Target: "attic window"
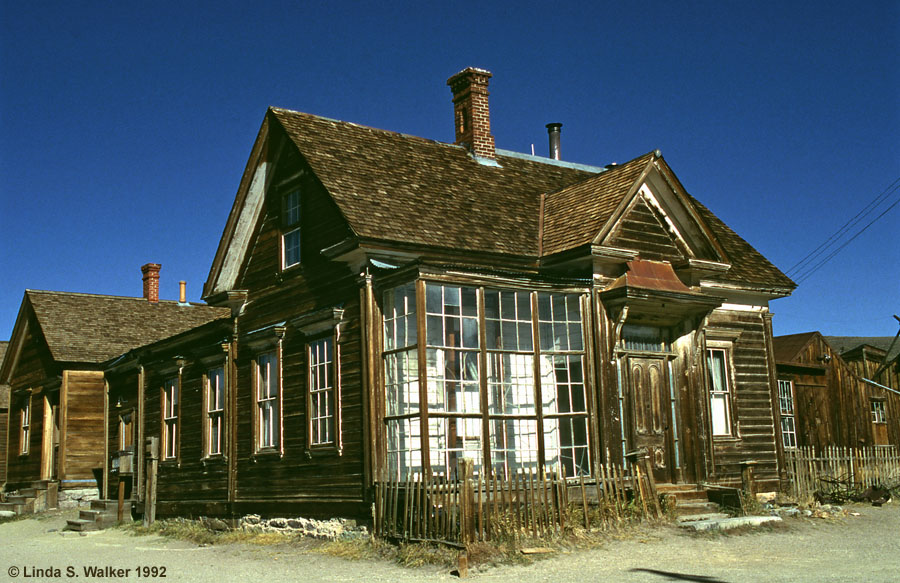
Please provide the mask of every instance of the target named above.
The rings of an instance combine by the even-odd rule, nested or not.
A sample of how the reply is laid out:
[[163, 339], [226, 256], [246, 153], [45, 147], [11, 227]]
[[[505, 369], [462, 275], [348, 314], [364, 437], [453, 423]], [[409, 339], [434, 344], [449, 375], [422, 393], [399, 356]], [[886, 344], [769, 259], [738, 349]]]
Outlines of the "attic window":
[[282, 237], [283, 259], [283, 268], [288, 268], [300, 263], [300, 190], [296, 187], [282, 196]]

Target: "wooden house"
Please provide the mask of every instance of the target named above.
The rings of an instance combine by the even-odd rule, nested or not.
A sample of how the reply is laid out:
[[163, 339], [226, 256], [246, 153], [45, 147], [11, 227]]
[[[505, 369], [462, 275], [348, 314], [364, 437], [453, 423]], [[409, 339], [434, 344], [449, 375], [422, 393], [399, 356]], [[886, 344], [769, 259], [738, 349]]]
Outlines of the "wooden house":
[[[0, 491], [2, 491], [6, 481], [6, 461], [8, 445], [7, 440], [8, 413], [9, 403], [9, 386], [4, 384], [0, 384]], [[8, 346], [8, 342], [0, 342], [0, 366], [1, 368]]]
[[[203, 290], [207, 303], [231, 310], [230, 329], [220, 321], [137, 350], [107, 365], [111, 400], [140, 401], [141, 439], [159, 437], [158, 513], [368, 515], [375, 481], [424, 472], [450, 472], [461, 458], [473, 459], [475, 472], [503, 475], [541, 467], [591, 477], [597, 461], [620, 461], [626, 452], [646, 451], [658, 483], [739, 483], [742, 462], [754, 461], [761, 488], [775, 489], [779, 478], [779, 434], [773, 404], [777, 388], [769, 300], [789, 295], [795, 284], [686, 191], [658, 150], [620, 165], [590, 166], [496, 149], [490, 130], [487, 71], [469, 68], [450, 78], [457, 142], [449, 144], [278, 108], [267, 110]], [[551, 124], [551, 141], [558, 155], [558, 124]], [[110, 408], [109, 436], [119, 422]]]
[[158, 300], [159, 264], [149, 264], [143, 267], [145, 295], [139, 298], [60, 292], [26, 290], [0, 372], [0, 383], [10, 386], [9, 426], [6, 434], [7, 490], [15, 490], [41, 480], [57, 481], [60, 491], [103, 487], [102, 473], [106, 462], [104, 421], [109, 408], [104, 371], [105, 362], [135, 347], [196, 327], [216, 318], [223, 310], [203, 305]]
[[[775, 337], [774, 344], [778, 381], [778, 412], [783, 448], [813, 446], [820, 450], [828, 446], [861, 447], [900, 445], [900, 392], [896, 389], [897, 377], [896, 355], [878, 375], [874, 374], [883, 362], [887, 345], [879, 349], [869, 344], [844, 337], [824, 337], [818, 331]], [[877, 362], [870, 357], [876, 355], [880, 357]]]

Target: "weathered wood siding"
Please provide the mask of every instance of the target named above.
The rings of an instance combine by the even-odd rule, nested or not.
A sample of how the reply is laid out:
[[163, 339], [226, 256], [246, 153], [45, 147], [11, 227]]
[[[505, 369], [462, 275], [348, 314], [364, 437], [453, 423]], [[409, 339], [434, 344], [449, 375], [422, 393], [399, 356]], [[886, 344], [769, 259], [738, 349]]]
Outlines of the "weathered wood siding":
[[[856, 361], [848, 362], [829, 345], [820, 335], [816, 334], [790, 363], [780, 363], [779, 378], [794, 381], [798, 445], [821, 448], [833, 445], [851, 447], [867, 447], [879, 444], [872, 418], [872, 400], [884, 401], [887, 421], [881, 445], [900, 445], [900, 396], [863, 381], [862, 375], [873, 375], [877, 368], [872, 362]], [[889, 376], [882, 376], [881, 381], [890, 381]], [[789, 364], [803, 365], [793, 367]]]
[[9, 423], [8, 416], [8, 407], [5, 406], [0, 409], [0, 487], [1, 489], [7, 480], [7, 465], [8, 443], [8, 427]]
[[734, 436], [726, 438], [712, 437], [713, 451], [713, 475], [717, 481], [739, 481], [741, 472], [740, 461], [758, 461], [755, 471], [757, 479], [774, 488], [778, 479], [777, 451], [774, 413], [771, 392], [771, 383], [775, 376], [774, 362], [770, 362], [765, 322], [761, 313], [754, 311], [732, 311], [719, 309], [710, 314], [708, 330], [724, 329], [730, 331], [739, 331], [740, 335], [733, 343], [732, 355], [734, 375], [734, 386], [732, 397]]
[[[7, 459], [7, 480], [10, 485], [27, 485], [41, 478], [41, 465], [44, 407], [44, 390], [40, 387], [59, 373], [40, 333], [36, 320], [30, 313], [28, 319], [28, 330], [23, 340], [21, 352], [14, 373], [14, 377], [10, 381], [9, 433]], [[20, 455], [21, 447], [19, 436], [21, 413], [24, 398], [20, 390], [32, 389], [31, 414], [31, 429], [28, 455]], [[6, 358], [13, 358], [12, 351], [16, 348], [10, 345]]]
[[76, 481], [84, 481], [84, 485], [78, 487], [90, 487], [95, 478], [94, 470], [101, 470], [104, 466], [104, 452], [102, 448], [104, 437], [104, 405], [105, 387], [103, 371], [64, 371], [61, 389], [60, 402], [60, 462], [59, 475], [63, 487]]
[[683, 256], [683, 252], [680, 248], [681, 242], [676, 240], [668, 230], [664, 220], [642, 197], [637, 197], [633, 206], [622, 219], [608, 242], [610, 246], [632, 249], [639, 252], [642, 259], [651, 260], [677, 260]]

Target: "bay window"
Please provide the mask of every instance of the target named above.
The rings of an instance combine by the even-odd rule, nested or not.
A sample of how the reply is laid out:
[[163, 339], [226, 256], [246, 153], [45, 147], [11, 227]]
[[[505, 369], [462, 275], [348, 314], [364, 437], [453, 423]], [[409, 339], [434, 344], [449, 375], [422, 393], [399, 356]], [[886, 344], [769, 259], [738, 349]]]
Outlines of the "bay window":
[[[584, 345], [580, 295], [520, 290], [502, 290], [427, 282], [421, 286], [425, 338], [419, 342], [416, 286], [412, 283], [386, 291], [383, 297], [385, 388], [388, 467], [395, 478], [418, 472], [452, 473], [461, 457], [471, 459], [477, 473], [489, 466], [495, 474], [508, 476], [522, 470], [545, 467], [572, 475], [589, 473], [587, 404], [584, 376]], [[420, 379], [419, 361], [424, 358], [424, 378]]]

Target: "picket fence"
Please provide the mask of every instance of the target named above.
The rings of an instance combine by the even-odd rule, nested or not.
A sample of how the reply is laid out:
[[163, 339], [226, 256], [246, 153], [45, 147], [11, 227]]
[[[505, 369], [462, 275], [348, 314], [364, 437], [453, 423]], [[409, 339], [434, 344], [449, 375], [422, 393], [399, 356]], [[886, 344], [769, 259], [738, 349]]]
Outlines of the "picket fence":
[[900, 487], [900, 453], [893, 447], [852, 448], [832, 446], [817, 451], [811, 447], [803, 447], [785, 451], [787, 473], [795, 496], [802, 498], [814, 496], [816, 492], [828, 493], [840, 490], [844, 491], [861, 490], [871, 486], [894, 488]]
[[613, 526], [630, 518], [661, 517], [662, 512], [651, 473], [647, 472], [645, 460], [622, 464], [599, 464], [595, 466], [595, 478], [571, 477], [543, 469], [522, 470], [507, 476], [473, 474], [472, 460], [460, 460], [457, 471], [449, 476], [439, 473], [430, 475], [412, 474], [402, 480], [386, 479], [376, 483], [374, 517], [374, 534], [379, 537], [410, 541], [430, 541], [464, 545], [474, 542], [508, 539], [538, 539], [560, 535], [568, 527], [592, 528]]

